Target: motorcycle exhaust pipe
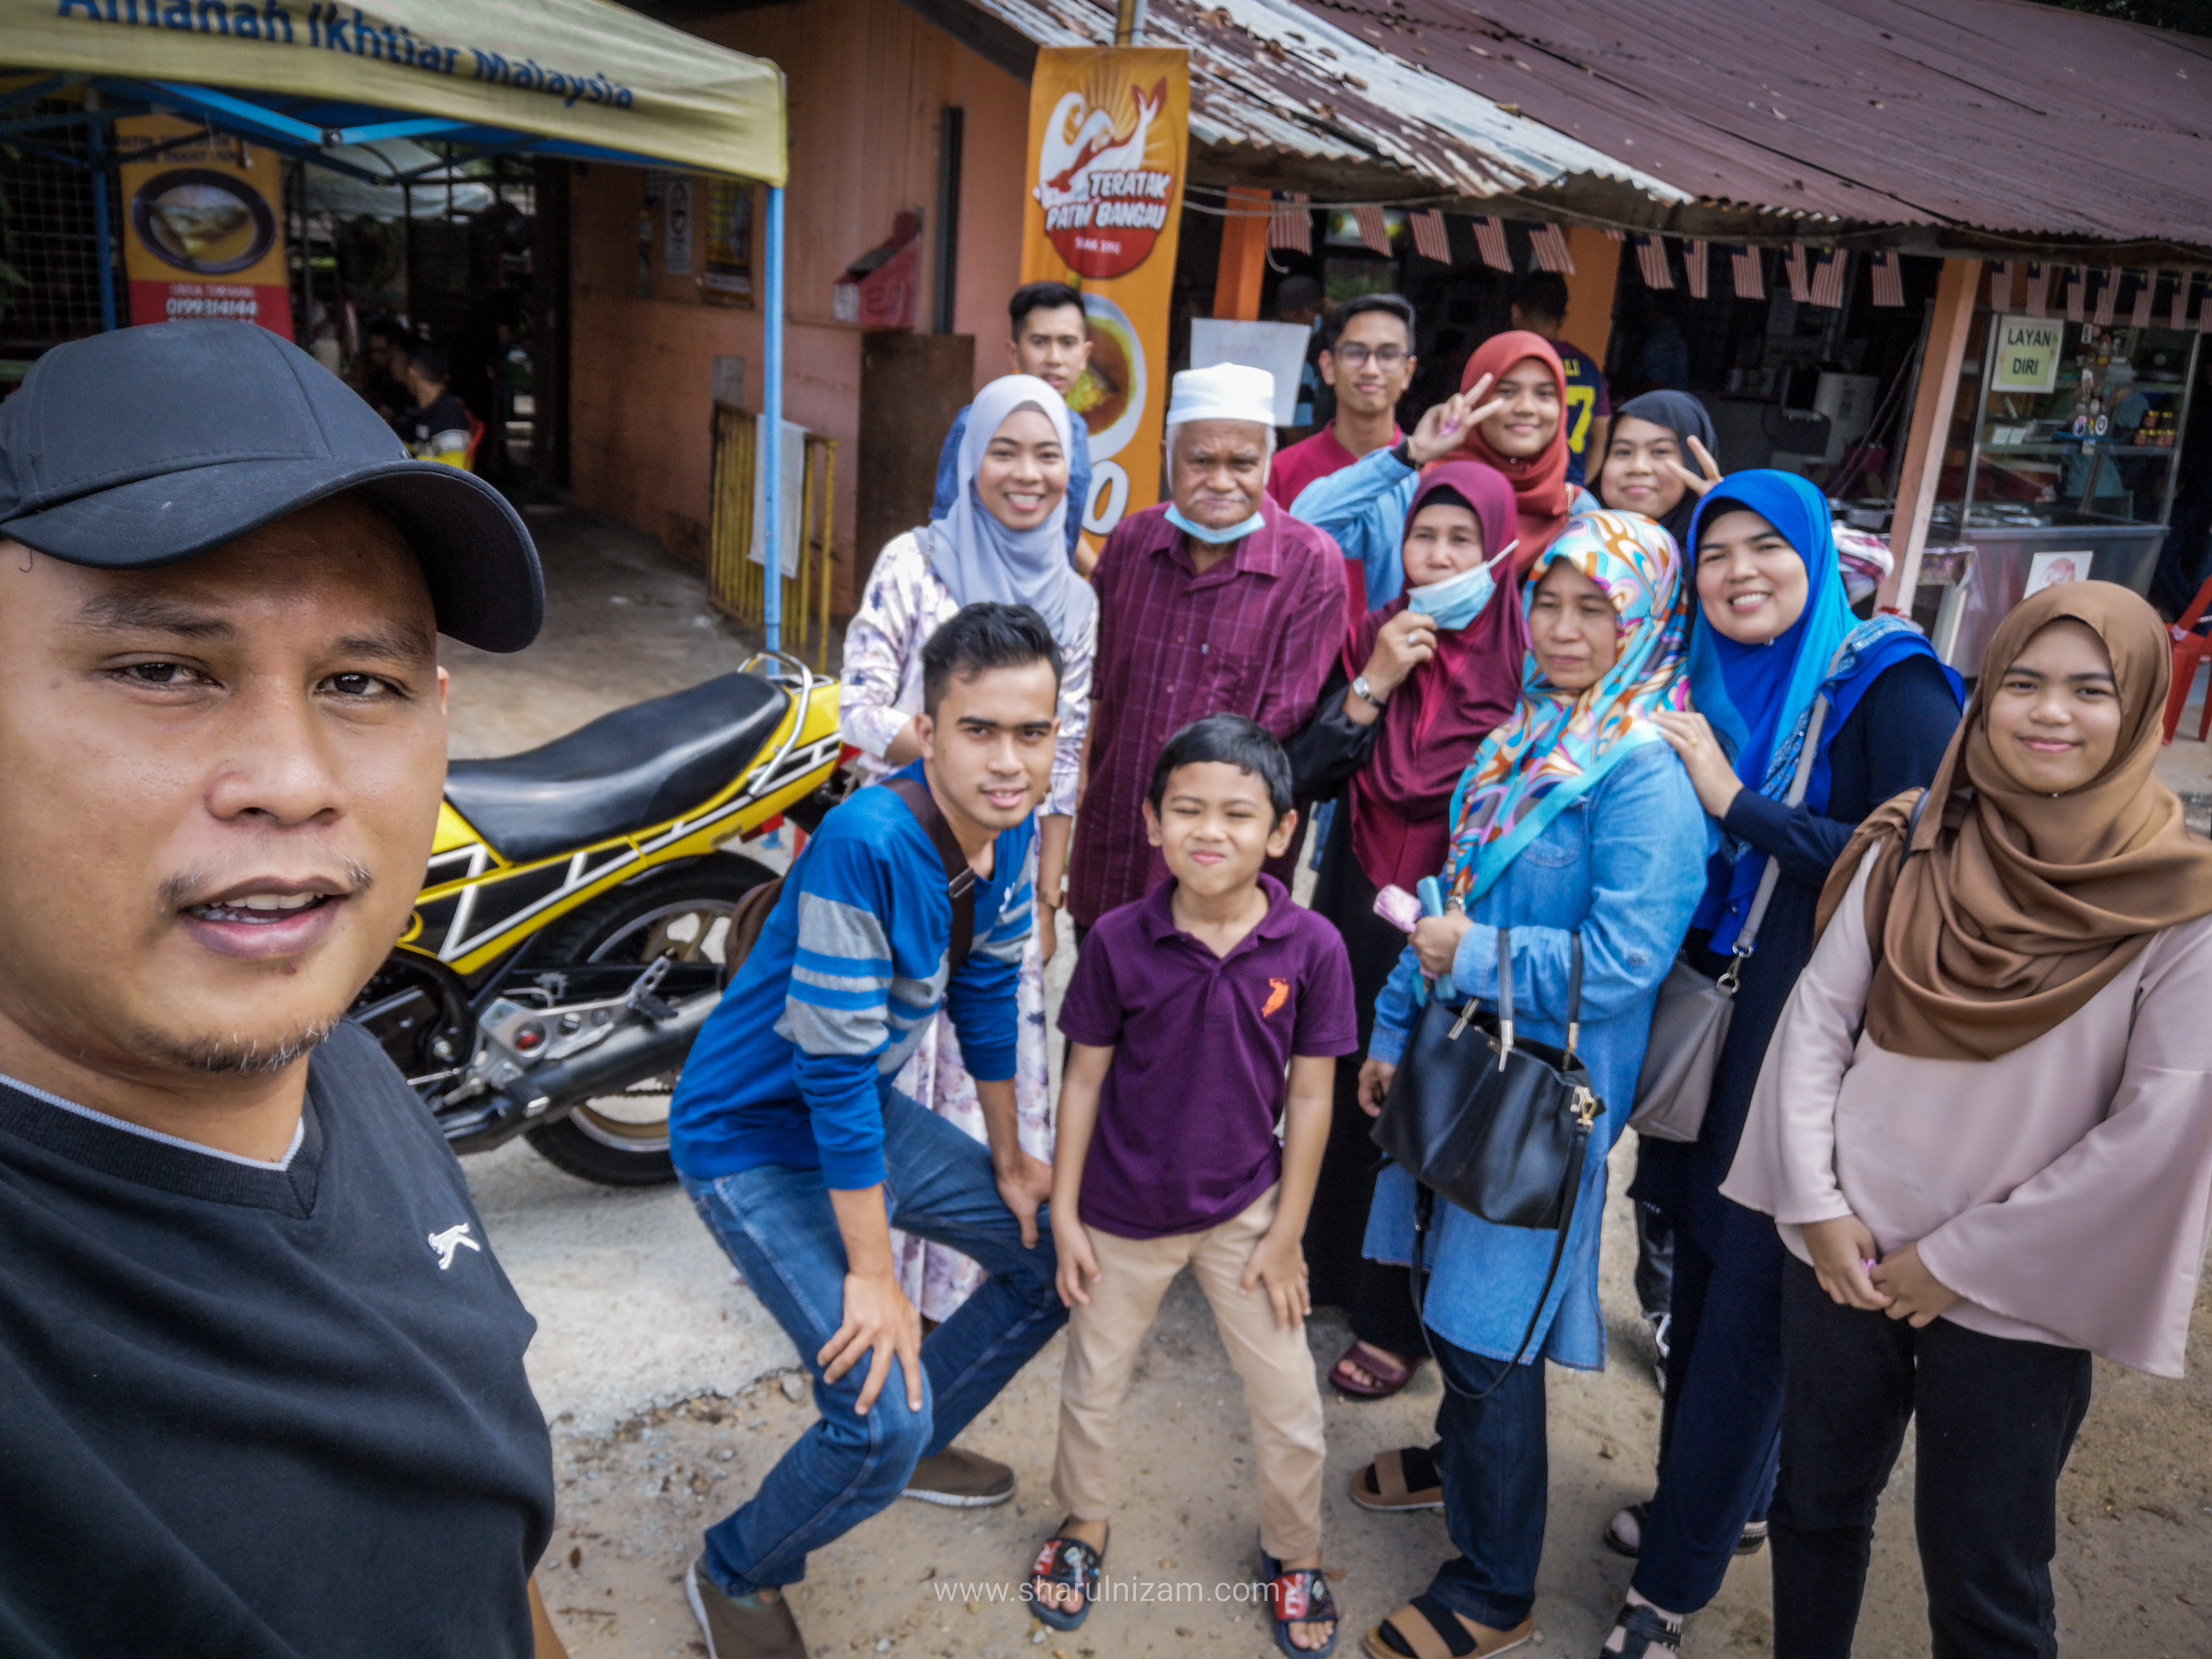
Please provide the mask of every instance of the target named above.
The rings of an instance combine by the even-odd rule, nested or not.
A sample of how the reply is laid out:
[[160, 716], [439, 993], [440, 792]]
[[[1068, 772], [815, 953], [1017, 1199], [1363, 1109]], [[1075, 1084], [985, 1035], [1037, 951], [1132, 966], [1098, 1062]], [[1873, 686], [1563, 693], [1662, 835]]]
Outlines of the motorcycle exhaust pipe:
[[641, 1022], [623, 1026], [601, 1042], [569, 1059], [537, 1067], [501, 1091], [505, 1109], [531, 1122], [546, 1121], [570, 1106], [596, 1097], [615, 1093], [644, 1079], [681, 1067], [701, 1028], [720, 1002], [720, 992], [708, 990], [677, 1004], [672, 1017], [656, 1024]]

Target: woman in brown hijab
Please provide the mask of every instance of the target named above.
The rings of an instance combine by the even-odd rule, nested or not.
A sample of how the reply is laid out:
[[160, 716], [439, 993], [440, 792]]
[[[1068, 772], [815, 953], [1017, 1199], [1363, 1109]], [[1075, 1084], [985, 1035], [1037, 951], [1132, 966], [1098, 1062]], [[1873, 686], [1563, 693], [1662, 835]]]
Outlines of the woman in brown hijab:
[[2187, 834], [2179, 799], [2154, 775], [2171, 665], [2166, 632], [2147, 603], [2123, 587], [2093, 581], [2045, 589], [2015, 609], [1997, 632], [1960, 730], [1929, 792], [1900, 796], [1865, 821], [1822, 896], [1823, 935], [1773, 1036], [1724, 1195], [1775, 1217], [1788, 1249], [1782, 1320], [1786, 1379], [1780, 1480], [1771, 1510], [1777, 1659], [1848, 1656], [1867, 1569], [1875, 1511], [1911, 1415], [1918, 1414], [1917, 1531], [1937, 1655], [2055, 1655], [2051, 1583], [2056, 1485], [2089, 1401], [2092, 1353], [2160, 1376], [2179, 1376], [2212, 1211], [2212, 846]]

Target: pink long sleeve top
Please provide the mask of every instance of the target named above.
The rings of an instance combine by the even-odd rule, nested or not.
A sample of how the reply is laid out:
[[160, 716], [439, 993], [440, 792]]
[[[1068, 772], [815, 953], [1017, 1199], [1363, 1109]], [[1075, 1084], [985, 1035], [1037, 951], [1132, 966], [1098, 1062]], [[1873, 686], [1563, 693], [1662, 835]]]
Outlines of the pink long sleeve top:
[[1864, 918], [1865, 864], [1807, 967], [1774, 1032], [1723, 1195], [1775, 1218], [1786, 1246], [1808, 1262], [1802, 1224], [1856, 1214], [1885, 1254], [1916, 1241], [1927, 1269], [1964, 1298], [1942, 1316], [1985, 1334], [2082, 1348], [2157, 1376], [2181, 1376], [2189, 1321], [2212, 1226], [2212, 916], [2161, 931], [2088, 1005], [2042, 1036], [1992, 1061], [1957, 1061], [1899, 1056], [1879, 1048], [1861, 1030], [1873, 969]]

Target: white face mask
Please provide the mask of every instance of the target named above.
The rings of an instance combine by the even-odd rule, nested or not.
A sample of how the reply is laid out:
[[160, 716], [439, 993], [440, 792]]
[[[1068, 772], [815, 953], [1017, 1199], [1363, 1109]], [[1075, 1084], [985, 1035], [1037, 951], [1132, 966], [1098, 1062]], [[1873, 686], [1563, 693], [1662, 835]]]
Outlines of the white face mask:
[[1165, 515], [1170, 523], [1188, 535], [1207, 544], [1218, 545], [1240, 540], [1261, 529], [1264, 523], [1263, 514], [1256, 512], [1245, 520], [1223, 529], [1203, 525], [1184, 514], [1179, 507], [1170, 502]]
[[1486, 562], [1439, 581], [1407, 589], [1409, 610], [1429, 617], [1441, 631], [1460, 631], [1470, 624], [1484, 611], [1496, 591], [1491, 571], [1498, 562], [1510, 556], [1517, 545], [1517, 539]]

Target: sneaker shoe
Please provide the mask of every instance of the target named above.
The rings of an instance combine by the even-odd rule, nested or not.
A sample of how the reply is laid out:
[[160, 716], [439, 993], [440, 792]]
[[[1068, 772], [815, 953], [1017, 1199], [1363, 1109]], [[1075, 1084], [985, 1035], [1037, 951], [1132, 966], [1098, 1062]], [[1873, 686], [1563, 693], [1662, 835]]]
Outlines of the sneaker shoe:
[[708, 1659], [808, 1659], [807, 1648], [787, 1600], [780, 1594], [770, 1601], [754, 1596], [736, 1599], [724, 1591], [704, 1572], [702, 1559], [693, 1561], [685, 1576], [686, 1597], [702, 1631]]
[[994, 1506], [1007, 1502], [1014, 1494], [1017, 1479], [1010, 1467], [955, 1446], [918, 1463], [902, 1495], [931, 1504], [959, 1508]]

